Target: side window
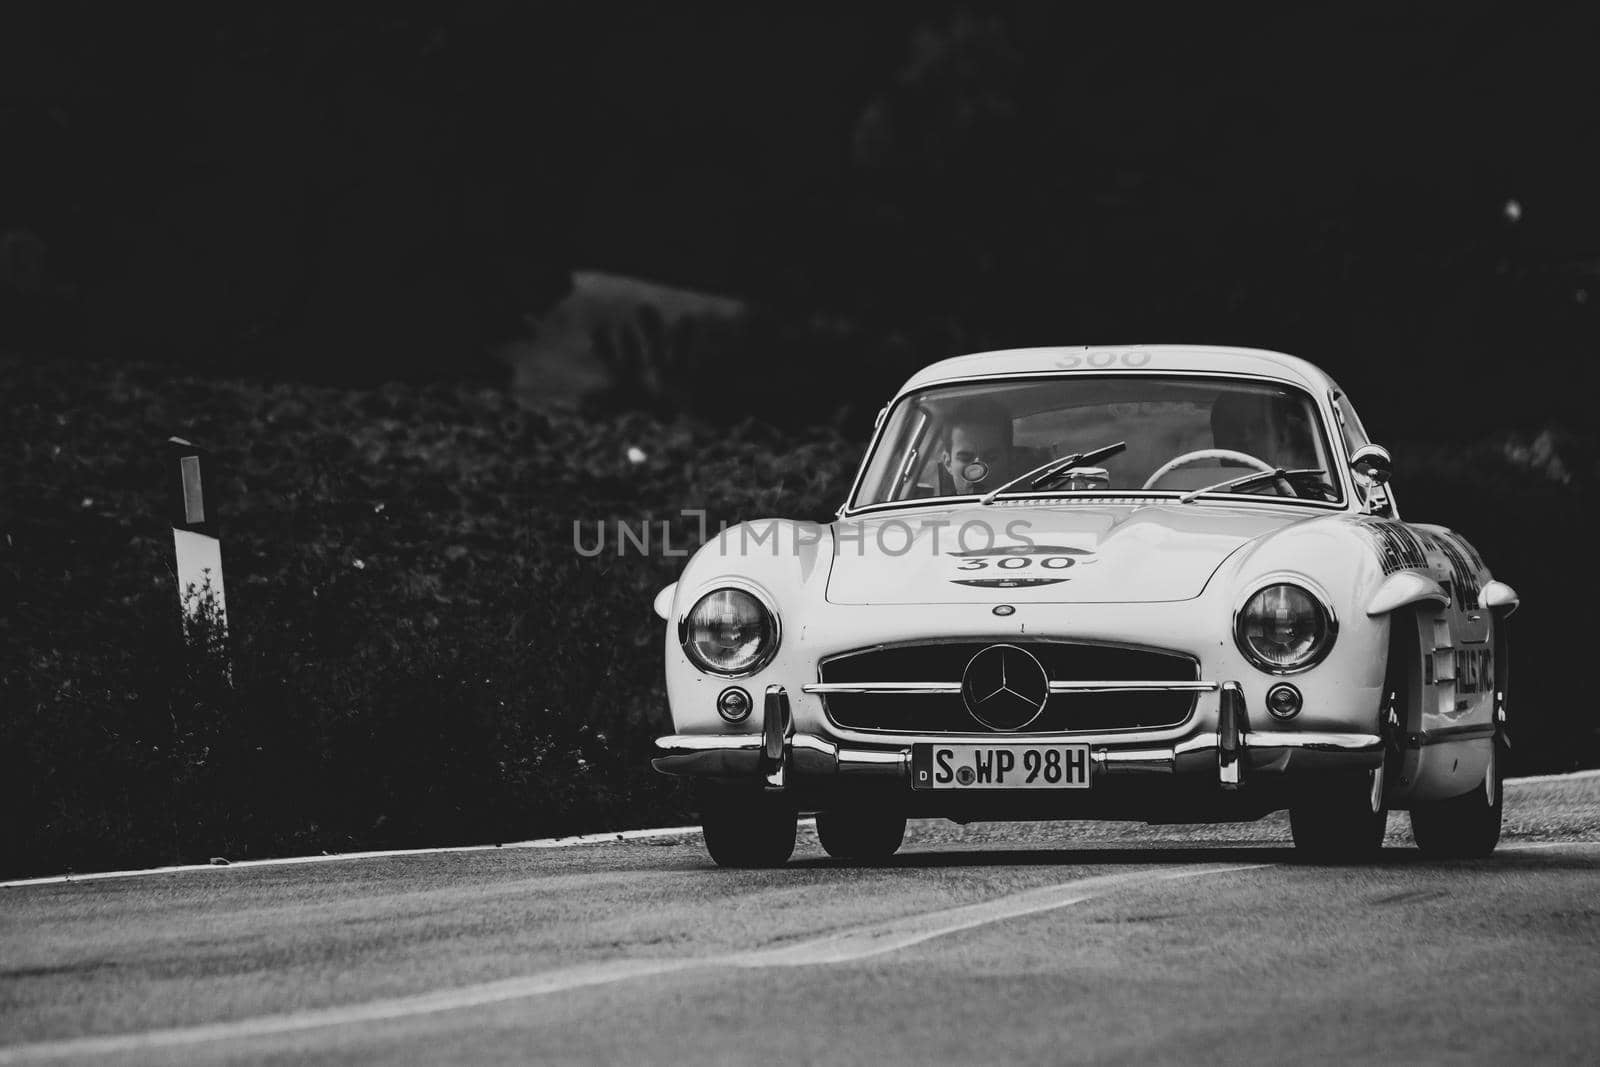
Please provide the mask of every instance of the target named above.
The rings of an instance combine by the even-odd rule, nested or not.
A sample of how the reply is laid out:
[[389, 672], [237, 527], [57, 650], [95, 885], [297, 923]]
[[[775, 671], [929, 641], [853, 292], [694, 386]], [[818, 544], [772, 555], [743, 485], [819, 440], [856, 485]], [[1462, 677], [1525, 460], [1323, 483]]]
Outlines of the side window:
[[[1359, 447], [1370, 442], [1370, 438], [1348, 398], [1341, 388], [1335, 385], [1331, 396], [1347, 456], [1351, 455]], [[1374, 496], [1376, 488], [1360, 475], [1354, 475], [1355, 481], [1359, 490], [1371, 506], [1376, 502], [1380, 509], [1379, 513], [1396, 519], [1400, 517], [1392, 483], [1384, 485]]]
[[1369, 443], [1370, 439], [1366, 432], [1347, 395], [1335, 385], [1332, 396], [1336, 415], [1338, 419], [1347, 457], [1362, 445]]
[[931, 414], [919, 404], [907, 436], [897, 445], [897, 451], [905, 456], [894, 483], [885, 499], [896, 500], [910, 499], [920, 495], [919, 470], [925, 470], [932, 455], [930, 447], [934, 442], [929, 432]]

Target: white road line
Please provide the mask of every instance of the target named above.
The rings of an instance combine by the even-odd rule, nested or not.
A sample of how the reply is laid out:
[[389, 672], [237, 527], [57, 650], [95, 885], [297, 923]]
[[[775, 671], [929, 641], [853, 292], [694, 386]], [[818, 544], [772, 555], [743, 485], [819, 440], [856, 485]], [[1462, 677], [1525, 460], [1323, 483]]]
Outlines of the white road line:
[[[212, 871], [223, 868], [287, 866], [355, 860], [441, 854], [487, 852], [511, 849], [537, 849], [597, 845], [660, 838], [699, 836], [702, 830], [698, 825], [623, 831], [533, 840], [497, 845], [457, 846], [341, 853], [236, 861], [225, 864], [198, 864], [38, 877], [0, 882], [0, 889], [167, 874]], [[1507, 779], [1507, 786], [1566, 781], [1576, 781], [1600, 777], [1600, 769]], [[814, 827], [814, 820], [804, 819], [801, 828]]]
[[1269, 868], [1277, 864], [1236, 864], [1199, 866], [1092, 877], [1033, 889], [983, 902], [894, 919], [788, 946], [756, 950], [727, 958], [729, 964], [744, 967], [800, 966], [848, 962], [905, 948], [921, 942], [981, 926], [1077, 904], [1125, 887], [1143, 887], [1165, 881]]
[[465, 1009], [676, 972], [732, 967], [749, 968], [841, 964], [888, 953], [942, 936], [1084, 902], [1122, 888], [1147, 886], [1166, 881], [1263, 869], [1277, 864], [1199, 865], [1077, 879], [977, 903], [879, 922], [797, 943], [711, 957], [613, 960], [576, 965], [537, 974], [399, 998], [179, 1028], [43, 1042], [0, 1049], [0, 1064], [103, 1055], [122, 1055], [229, 1040], [241, 1040], [353, 1024], [378, 1022]]

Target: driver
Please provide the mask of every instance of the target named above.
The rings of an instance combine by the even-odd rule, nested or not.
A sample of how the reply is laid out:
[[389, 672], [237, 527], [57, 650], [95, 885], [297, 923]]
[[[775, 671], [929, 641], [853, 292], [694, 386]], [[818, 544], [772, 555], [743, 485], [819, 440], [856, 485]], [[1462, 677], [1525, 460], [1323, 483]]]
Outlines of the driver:
[[963, 495], [980, 493], [1000, 484], [1013, 475], [1013, 424], [1009, 412], [994, 401], [978, 399], [961, 404], [951, 415], [949, 445], [941, 455], [938, 469], [939, 495]]
[[1297, 406], [1290, 399], [1258, 394], [1232, 392], [1222, 394], [1214, 403], [1210, 418], [1214, 447], [1241, 452], [1276, 466], [1292, 468], [1312, 466], [1305, 453], [1310, 433]]
[[[1313, 431], [1307, 421], [1304, 407], [1289, 397], [1241, 393], [1224, 393], [1215, 402], [1210, 419], [1215, 447], [1243, 453], [1270, 465], [1288, 470], [1309, 470], [1316, 467]], [[1337, 499], [1337, 490], [1320, 477], [1307, 475], [1291, 480], [1292, 495], [1332, 501]], [[1272, 487], [1264, 486], [1246, 491], [1291, 495], [1275, 483]], [[1221, 459], [1223, 466], [1247, 466], [1230, 459]]]
[[[1215, 401], [1211, 412], [1210, 419], [1214, 447], [1243, 453], [1269, 461], [1273, 459], [1267, 413], [1264, 398], [1258, 395], [1235, 392], [1224, 392]], [[1236, 461], [1222, 460], [1226, 465], [1238, 465]]]

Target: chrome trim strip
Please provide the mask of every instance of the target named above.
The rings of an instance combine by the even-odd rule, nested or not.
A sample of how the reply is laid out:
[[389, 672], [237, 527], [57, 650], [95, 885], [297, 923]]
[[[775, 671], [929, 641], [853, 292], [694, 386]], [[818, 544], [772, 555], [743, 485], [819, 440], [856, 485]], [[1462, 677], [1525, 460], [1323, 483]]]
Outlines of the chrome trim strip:
[[[936, 695], [959, 694], [962, 687], [960, 682], [884, 682], [830, 683], [814, 683], [802, 685], [802, 691], [808, 694], [885, 694]], [[1051, 681], [1049, 685], [1049, 693], [1148, 692], [1212, 692], [1218, 688], [1218, 683], [1205, 681], [1189, 682], [1143, 681]]]
[[[1384, 740], [1376, 734], [1332, 732], [1297, 732], [1250, 731], [1241, 735], [1246, 748], [1299, 748], [1338, 751], [1363, 751], [1382, 749]], [[669, 735], [655, 739], [655, 746], [664, 752], [744, 751], [755, 752], [763, 748], [761, 735]], [[810, 734], [797, 734], [790, 740], [793, 746], [837, 756], [841, 761], [850, 760], [873, 763], [899, 760], [903, 754], [900, 747], [893, 749], [852, 749]], [[1095, 740], [1093, 735], [1044, 734], [1027, 736], [1024, 743], [1043, 744], [1098, 744], [1104, 752], [1132, 751], [1106, 748], [1106, 739]], [[1426, 744], [1492, 735], [1493, 724], [1431, 732], [1426, 734]], [[1203, 733], [1160, 750], [1181, 755], [1217, 748], [1216, 736]], [[998, 739], [994, 734], [951, 735], [917, 743], [979, 743], [992, 742], [1017, 743], [1017, 738], [1008, 735]]]
[[1484, 738], [1493, 736], [1499, 728], [1495, 721], [1478, 724], [1467, 724], [1444, 727], [1407, 734], [1405, 741], [1407, 748], [1421, 748], [1429, 745]]
[[1173, 748], [1163, 748], [1124, 750], [1090, 749], [1090, 761], [1102, 773], [1173, 773], [1175, 769], [1175, 754]]
[[[1093, 745], [1174, 744], [1194, 733], [1198, 709], [1192, 708], [1189, 714], [1181, 723], [1163, 727], [1074, 732], [1056, 732], [1000, 733], [978, 729], [975, 722], [969, 732], [925, 733], [906, 731], [867, 730], [840, 726], [830, 718], [831, 733], [840, 738], [841, 746], [855, 745], [971, 744], [995, 743], [1089, 744]], [[1205, 747], [1215, 748], [1215, 733], [1200, 734]]]
[[1226, 790], [1238, 789], [1243, 783], [1241, 758], [1249, 735], [1249, 724], [1246, 704], [1240, 684], [1234, 680], [1223, 684], [1220, 701], [1217, 734], [1218, 770], [1220, 787]]
[[1050, 693], [1088, 692], [1212, 692], [1219, 688], [1218, 683], [1205, 681], [1185, 682], [1153, 681], [1051, 681]]
[[887, 751], [844, 749], [839, 751], [838, 764], [841, 774], [902, 774], [909, 779], [911, 754], [909, 748]]
[[[843, 746], [823, 737], [801, 733], [789, 737], [784, 765], [804, 776], [857, 775], [910, 778], [911, 744], [901, 744], [891, 748], [856, 748]], [[1090, 760], [1100, 773], [1174, 773], [1182, 756], [1215, 753], [1220, 763], [1224, 751], [1221, 732], [1202, 731], [1168, 746], [1121, 747], [1088, 741], [1081, 735], [1028, 736], [1027, 744], [1090, 744]], [[665, 758], [657, 757], [657, 768], [678, 758], [704, 757], [704, 764], [681, 764], [666, 773], [726, 775], [742, 765], [749, 768], [741, 773], [761, 773], [763, 738], [759, 735], [669, 735], [654, 742]], [[1370, 754], [1382, 752], [1385, 742], [1378, 735], [1332, 732], [1240, 732], [1236, 736], [1235, 758], [1241, 765], [1250, 750], [1297, 749], [1348, 754]], [[917, 743], [994, 743], [995, 735], [961, 736]], [[748, 756], [748, 763], [731, 766], [716, 757], [723, 755]], [[1460, 733], [1440, 740], [1460, 740]]]
[[1213, 751], [1217, 748], [1216, 735], [1204, 733], [1199, 733], [1194, 736], [1177, 742], [1173, 745], [1171, 750], [1175, 756], [1181, 756], [1199, 752]]
[[1293, 733], [1259, 732], [1253, 731], [1242, 735], [1246, 748], [1292, 748], [1333, 751], [1370, 751], [1381, 750], [1384, 746], [1383, 739], [1375, 734], [1309, 731]]
[[868, 694], [872, 693], [891, 694], [930, 695], [960, 693], [962, 686], [960, 682], [887, 682], [834, 683], [813, 683], [802, 685], [802, 691], [808, 694], [830, 694], [835, 693], [858, 694]]
[[837, 774], [840, 770], [839, 747], [829, 740], [809, 734], [796, 734], [790, 741], [790, 761], [798, 775]]
[[766, 687], [764, 698], [763, 717], [763, 754], [768, 761], [775, 763], [781, 762], [786, 741], [792, 730], [790, 711], [786, 692], [782, 686], [774, 684]]
[[683, 752], [688, 753], [718, 751], [729, 752], [758, 752], [763, 746], [763, 737], [758, 734], [743, 735], [670, 735], [657, 738], [653, 744], [664, 752]]
[[1160, 647], [1125, 641], [1109, 641], [1086, 637], [1041, 636], [1024, 634], [965, 633], [947, 634], [919, 637], [877, 643], [827, 654], [818, 661], [819, 669], [842, 659], [885, 650], [928, 647], [954, 644], [975, 643], [979, 644], [1008, 643], [1028, 646], [1067, 646], [1089, 649], [1115, 649], [1149, 653], [1182, 659], [1193, 666], [1198, 676], [1200, 666], [1198, 658], [1191, 653], [1167, 647]]
[[781, 789], [785, 788], [786, 762], [786, 751], [789, 740], [794, 732], [788, 696], [783, 686], [774, 684], [766, 686], [763, 711], [762, 767], [765, 774], [767, 789]]
[[[1091, 493], [1084, 491], [1034, 492], [1029, 497], [999, 497], [990, 507], [1001, 507], [1010, 505], [1041, 506], [1065, 503], [1085, 503], [1093, 505], [1126, 503], [1133, 504], [1141, 500], [1177, 500], [1181, 494], [1177, 491], [1104, 490]], [[976, 505], [977, 496], [969, 495], [918, 498], [865, 505], [838, 515], [838, 519], [845, 520], [887, 511], [925, 507], [948, 507], [970, 503]], [[1208, 501], [1215, 502], [1319, 509], [1332, 512], [1349, 512], [1348, 508], [1339, 504], [1307, 499], [1216, 492], [1207, 496]]]
[[839, 753], [839, 746], [832, 741], [810, 734], [795, 734], [791, 741], [791, 748], [796, 749], [802, 749], [833, 757], [837, 757]]

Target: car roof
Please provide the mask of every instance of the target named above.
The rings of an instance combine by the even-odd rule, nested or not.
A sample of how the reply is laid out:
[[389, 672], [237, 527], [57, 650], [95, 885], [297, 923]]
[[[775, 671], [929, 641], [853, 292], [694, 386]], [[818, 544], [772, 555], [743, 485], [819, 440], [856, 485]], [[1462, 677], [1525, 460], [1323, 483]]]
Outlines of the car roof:
[[1272, 351], [1238, 347], [1166, 344], [1044, 347], [1001, 350], [958, 356], [934, 363], [913, 374], [896, 396], [942, 382], [999, 376], [1050, 374], [1144, 372], [1205, 372], [1269, 377], [1291, 382], [1319, 394], [1333, 388], [1333, 380], [1307, 360]]

